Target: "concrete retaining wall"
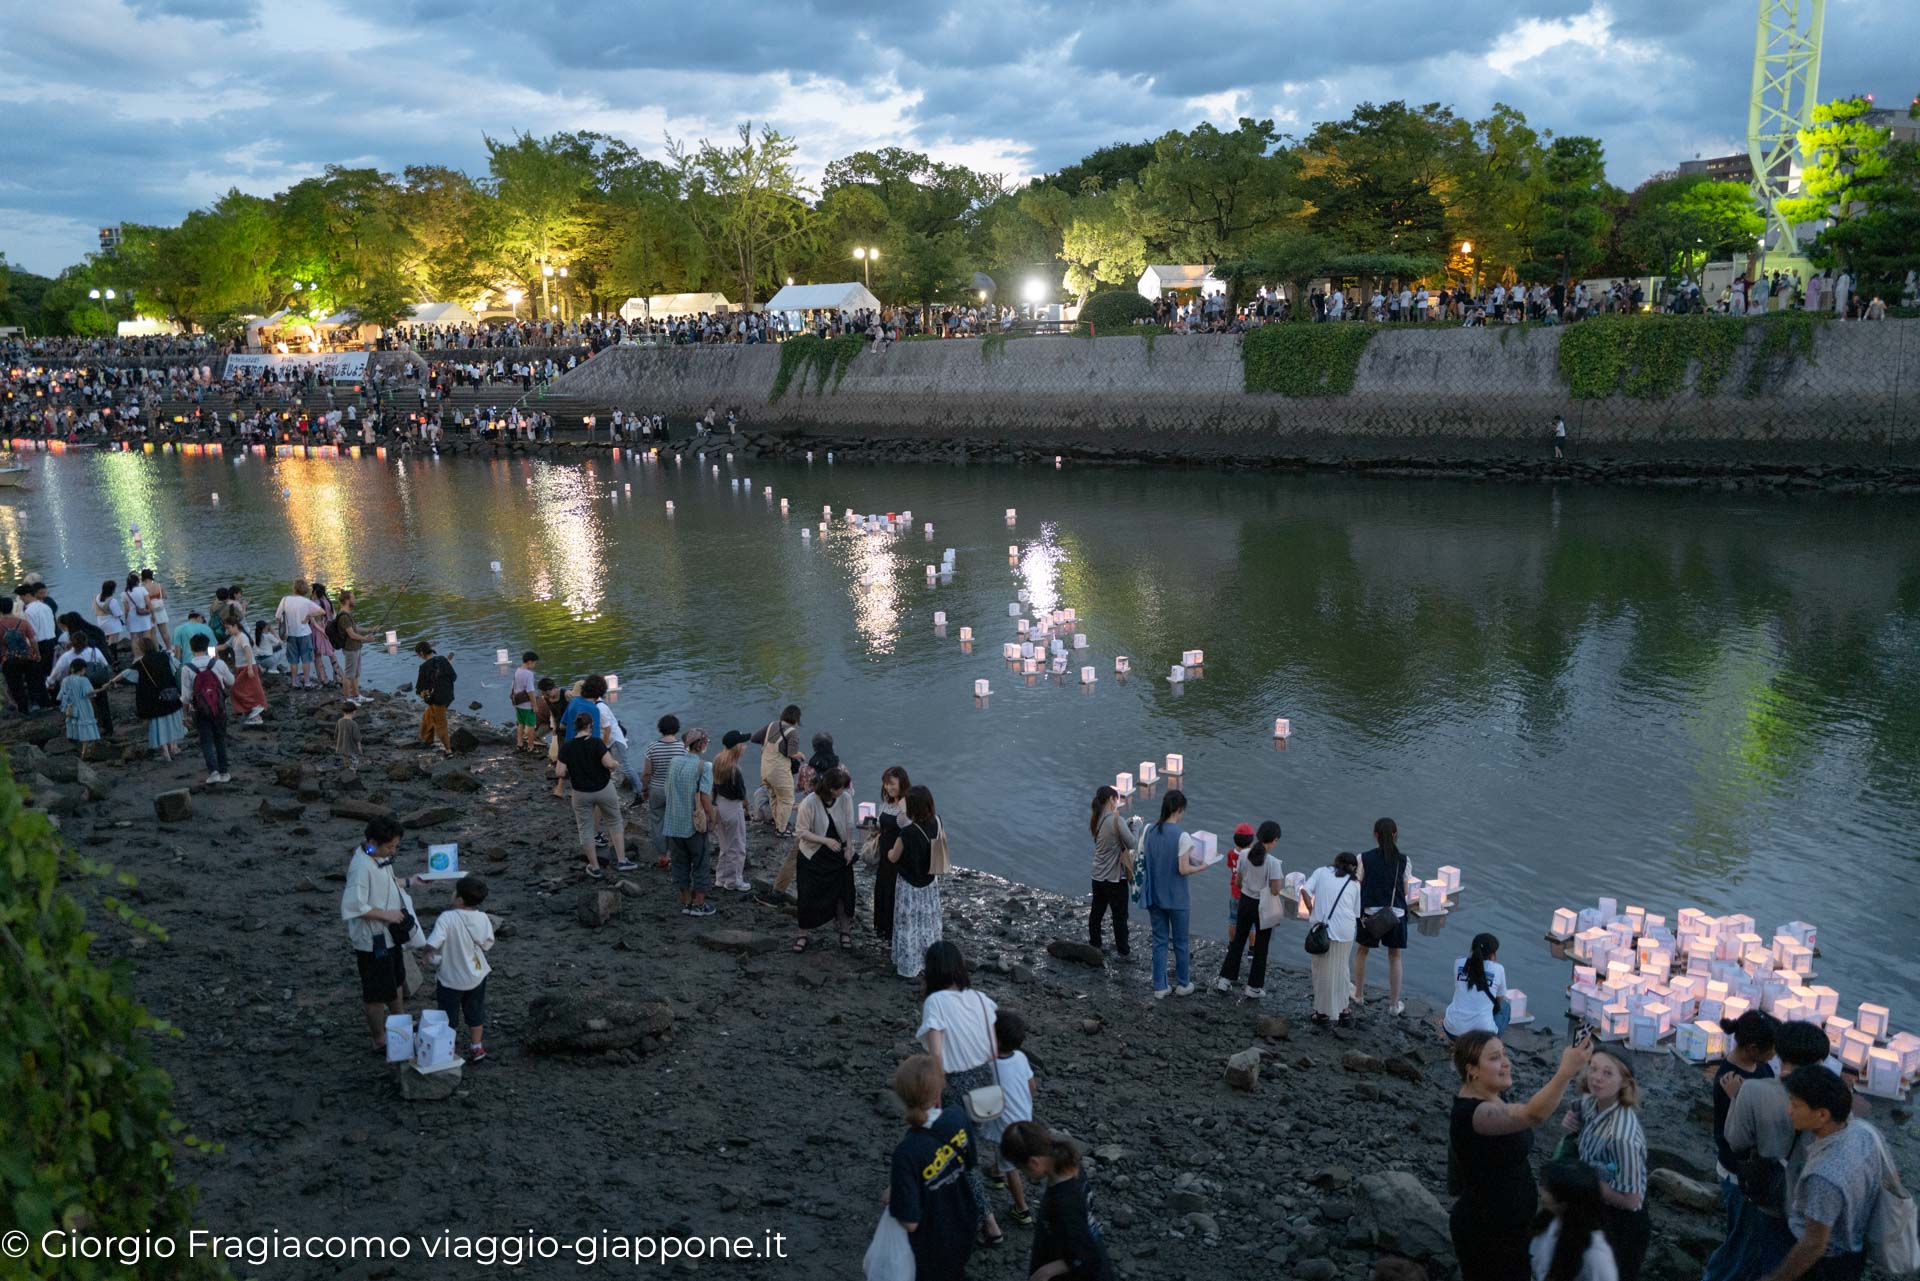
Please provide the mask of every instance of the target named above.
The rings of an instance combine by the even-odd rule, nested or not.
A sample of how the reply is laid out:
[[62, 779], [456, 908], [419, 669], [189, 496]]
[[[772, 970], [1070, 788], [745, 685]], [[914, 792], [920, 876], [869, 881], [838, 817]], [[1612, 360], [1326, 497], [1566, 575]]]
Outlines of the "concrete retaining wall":
[[1367, 347], [1351, 394], [1308, 399], [1245, 392], [1238, 337], [1023, 338], [992, 345], [972, 340], [906, 343], [855, 358], [838, 387], [792, 387], [778, 403], [767, 403], [781, 357], [779, 347], [612, 348], [558, 379], [556, 395], [680, 417], [735, 405], [752, 428], [825, 435], [977, 441], [1119, 452], [1174, 449], [1199, 455], [1314, 458], [1400, 454], [1469, 458], [1538, 449], [1555, 414], [1565, 414], [1575, 449], [1625, 455], [1909, 461], [1920, 457], [1920, 320], [1821, 325], [1813, 359], [1795, 359], [1758, 397], [1744, 394], [1758, 336], [1752, 333], [1713, 397], [1688, 390], [1665, 400], [1574, 401], [1557, 370], [1561, 330], [1412, 327], [1381, 331]]

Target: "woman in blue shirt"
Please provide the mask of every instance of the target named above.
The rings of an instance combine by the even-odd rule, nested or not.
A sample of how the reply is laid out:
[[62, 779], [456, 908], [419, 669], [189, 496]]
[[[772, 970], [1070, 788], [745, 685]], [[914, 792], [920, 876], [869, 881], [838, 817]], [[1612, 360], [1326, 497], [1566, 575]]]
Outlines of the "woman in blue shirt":
[[[1171, 788], [1163, 799], [1160, 820], [1146, 830], [1142, 842], [1142, 905], [1148, 909], [1152, 931], [1153, 978], [1155, 999], [1166, 998], [1170, 990], [1182, 996], [1193, 993], [1190, 965], [1190, 897], [1186, 878], [1207, 866], [1195, 860], [1193, 841], [1179, 824], [1187, 805], [1183, 791]], [[1166, 962], [1169, 944], [1174, 954], [1176, 987], [1169, 988]]]

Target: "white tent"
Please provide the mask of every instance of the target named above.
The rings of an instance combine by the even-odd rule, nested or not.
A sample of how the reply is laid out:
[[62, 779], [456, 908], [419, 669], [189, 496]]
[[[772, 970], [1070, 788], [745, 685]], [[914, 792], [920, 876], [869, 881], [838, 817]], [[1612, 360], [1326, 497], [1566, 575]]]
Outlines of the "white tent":
[[1226, 293], [1226, 283], [1211, 275], [1211, 265], [1148, 265], [1137, 282], [1137, 291], [1148, 300], [1156, 300], [1168, 292], [1178, 290], [1197, 290], [1203, 295]]
[[130, 321], [118, 321], [117, 326], [117, 336], [122, 337], [171, 336], [179, 335], [185, 332], [179, 325], [170, 321], [142, 316]]
[[478, 321], [471, 311], [458, 303], [430, 302], [413, 305], [411, 323], [417, 325], [442, 326], [472, 326]]
[[859, 282], [839, 283], [782, 287], [764, 306], [767, 312], [801, 312], [836, 309], [842, 311], [879, 310], [881, 305], [878, 299]]
[[655, 295], [646, 298], [631, 297], [620, 307], [619, 314], [629, 321], [649, 318], [661, 320], [704, 313], [714, 314], [730, 310], [733, 306], [723, 294], [716, 292], [698, 292]]

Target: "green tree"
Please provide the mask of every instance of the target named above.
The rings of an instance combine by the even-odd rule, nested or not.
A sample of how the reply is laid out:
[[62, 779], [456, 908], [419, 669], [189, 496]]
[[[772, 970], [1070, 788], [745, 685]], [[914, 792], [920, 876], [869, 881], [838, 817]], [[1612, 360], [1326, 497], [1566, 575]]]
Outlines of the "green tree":
[[605, 140], [593, 133], [559, 133], [543, 138], [517, 133], [509, 143], [486, 137], [497, 220], [494, 237], [500, 272], [532, 295], [547, 278], [541, 268], [566, 263], [581, 246], [588, 205], [595, 192], [596, 146]]
[[1137, 183], [1141, 173], [1156, 158], [1155, 142], [1141, 141], [1130, 143], [1115, 143], [1098, 149], [1074, 163], [1038, 181], [1053, 187], [1069, 197], [1091, 192], [1110, 191], [1126, 183]]
[[1451, 111], [1434, 102], [1414, 110], [1399, 100], [1380, 105], [1365, 102], [1347, 120], [1319, 124], [1302, 144], [1304, 169], [1298, 189], [1313, 208], [1307, 219], [1314, 231], [1342, 242], [1376, 251], [1442, 255], [1447, 245], [1447, 206], [1442, 194], [1449, 182], [1449, 161], [1455, 158], [1457, 122]]
[[1141, 171], [1137, 187], [1125, 190], [1123, 200], [1141, 236], [1153, 247], [1164, 248], [1174, 262], [1212, 263], [1245, 247], [1256, 234], [1271, 229], [1301, 206], [1295, 188], [1298, 160], [1284, 148], [1272, 121], [1242, 118], [1235, 130], [1227, 133], [1206, 122], [1187, 132], [1171, 131], [1154, 142], [1154, 159]]
[[1580, 135], [1554, 139], [1544, 160], [1540, 221], [1533, 240], [1533, 264], [1537, 278], [1558, 278], [1564, 291], [1575, 276], [1583, 275], [1603, 258], [1611, 219], [1607, 207], [1611, 192], [1605, 180], [1604, 147], [1598, 139]]
[[461, 171], [438, 165], [409, 166], [402, 173], [403, 182], [394, 196], [395, 214], [410, 235], [400, 266], [425, 301], [465, 301], [475, 300], [488, 283], [494, 247], [488, 243], [488, 230], [498, 223], [493, 197]]
[[1468, 261], [1501, 269], [1529, 258], [1543, 180], [1546, 135], [1531, 128], [1520, 110], [1497, 102], [1487, 117], [1478, 121], [1454, 120], [1452, 153], [1448, 161], [1448, 252], [1465, 242], [1475, 246], [1471, 254], [1459, 256], [1463, 270]]
[[1146, 243], [1129, 211], [1125, 190], [1106, 193], [1089, 193], [1075, 202], [1073, 215], [1064, 232], [1060, 258], [1067, 263], [1065, 286], [1085, 301], [1102, 284], [1132, 287], [1146, 267]]
[[1214, 274], [1228, 284], [1230, 296], [1235, 305], [1259, 285], [1283, 285], [1288, 287], [1294, 321], [1310, 321], [1313, 317], [1304, 302], [1313, 281], [1325, 273], [1328, 264], [1346, 253], [1345, 247], [1311, 230], [1296, 225], [1257, 238], [1243, 257], [1222, 261], [1214, 266]]
[[1711, 181], [1703, 175], [1680, 175], [1652, 179], [1631, 195], [1620, 219], [1618, 241], [1636, 270], [1658, 275], [1701, 279], [1706, 263], [1718, 258], [1743, 256], [1752, 252], [1765, 224], [1745, 183]]
[[1781, 210], [1792, 223], [1826, 220], [1834, 226], [1867, 213], [1875, 188], [1887, 177], [1892, 163], [1888, 150], [1892, 130], [1869, 123], [1865, 118], [1873, 104], [1865, 98], [1853, 97], [1815, 105], [1812, 125], [1798, 133], [1803, 162], [1801, 177], [1802, 196], [1781, 202]]
[[[9, 1209], [8, 1223], [35, 1238], [52, 1229], [71, 1228], [99, 1237], [145, 1234], [182, 1238], [191, 1225], [192, 1195], [175, 1177], [178, 1148], [197, 1145], [171, 1114], [170, 1081], [151, 1059], [151, 1038], [177, 1034], [146, 1011], [132, 994], [130, 968], [123, 961], [104, 968], [93, 960], [86, 912], [72, 894], [74, 885], [110, 886], [101, 904], [130, 928], [159, 934], [114, 896], [113, 885], [132, 881], [80, 858], [60, 845], [44, 814], [26, 809], [9, 770], [0, 769], [0, 1027], [0, 1107], [7, 1120], [6, 1142], [0, 1145], [0, 1199]], [[96, 1281], [121, 1271], [98, 1262], [40, 1258], [32, 1274], [41, 1281]], [[187, 1259], [185, 1250], [165, 1270], [182, 1278], [212, 1277], [219, 1271], [207, 1258]]]
[[751, 122], [739, 125], [737, 145], [721, 146], [704, 139], [694, 148], [668, 138], [668, 155], [678, 171], [686, 217], [708, 256], [735, 286], [737, 303], [751, 304], [769, 280], [777, 254], [802, 247], [814, 228], [815, 215], [805, 200], [811, 193], [800, 181], [792, 163], [798, 145], [770, 126], [763, 126], [756, 137]]

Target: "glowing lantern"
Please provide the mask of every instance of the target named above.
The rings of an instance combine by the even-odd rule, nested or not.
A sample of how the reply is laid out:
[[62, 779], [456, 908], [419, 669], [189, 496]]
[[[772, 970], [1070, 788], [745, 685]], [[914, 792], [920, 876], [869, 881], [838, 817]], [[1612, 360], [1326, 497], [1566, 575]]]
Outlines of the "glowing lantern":
[[1140, 762], [1137, 768], [1137, 776], [1142, 785], [1152, 785], [1158, 777], [1158, 770], [1155, 762], [1149, 760]]
[[1548, 933], [1549, 938], [1559, 941], [1569, 940], [1577, 932], [1578, 914], [1575, 910], [1568, 908], [1555, 909]]
[[1877, 1041], [1886, 1040], [1890, 1025], [1890, 1012], [1887, 1007], [1862, 1002], [1857, 1009], [1856, 1025], [1860, 1031]]
[[1178, 777], [1182, 775], [1184, 770], [1184, 756], [1177, 753], [1170, 753], [1165, 756], [1164, 771], [1169, 776]]
[[974, 682], [974, 693], [977, 698], [985, 698], [989, 696], [990, 690], [990, 684], [988, 680], [984, 679], [979, 679]]
[[1116, 775], [1114, 787], [1116, 792], [1123, 797], [1132, 795], [1135, 789], [1134, 778], [1130, 773], [1121, 772]]
[[1290, 737], [1291, 731], [1290, 718], [1276, 718], [1274, 722], [1273, 737], [1279, 739], [1285, 739]]

